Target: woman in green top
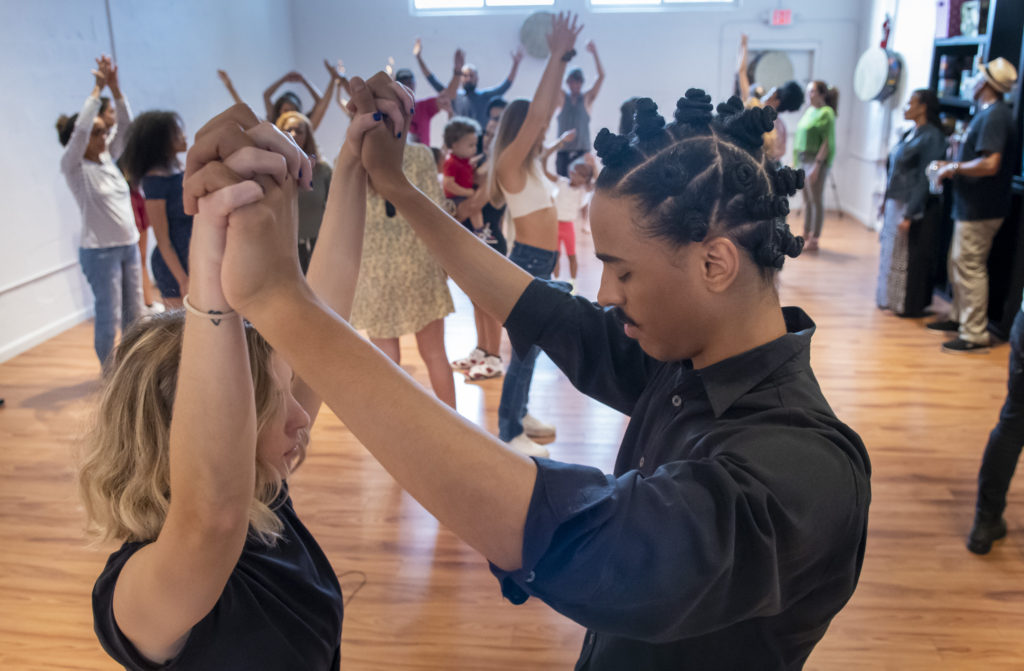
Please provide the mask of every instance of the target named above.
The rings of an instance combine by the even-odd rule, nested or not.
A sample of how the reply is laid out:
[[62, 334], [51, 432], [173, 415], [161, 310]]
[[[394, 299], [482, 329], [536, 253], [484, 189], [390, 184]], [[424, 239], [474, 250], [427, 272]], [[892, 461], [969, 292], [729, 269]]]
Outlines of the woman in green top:
[[824, 218], [824, 185], [835, 156], [835, 125], [839, 93], [835, 87], [829, 88], [825, 82], [816, 80], [807, 85], [807, 96], [811, 105], [798, 124], [794, 144], [795, 165], [803, 168], [806, 174], [806, 185], [804, 191], [804, 225], [805, 251], [817, 251]]

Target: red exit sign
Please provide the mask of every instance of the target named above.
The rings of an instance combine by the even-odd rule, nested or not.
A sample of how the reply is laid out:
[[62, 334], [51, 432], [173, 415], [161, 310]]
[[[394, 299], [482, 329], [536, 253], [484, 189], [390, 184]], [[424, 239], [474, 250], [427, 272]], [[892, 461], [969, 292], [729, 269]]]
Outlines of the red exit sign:
[[772, 11], [770, 24], [773, 26], [788, 26], [792, 24], [792, 10], [786, 9], [777, 9]]

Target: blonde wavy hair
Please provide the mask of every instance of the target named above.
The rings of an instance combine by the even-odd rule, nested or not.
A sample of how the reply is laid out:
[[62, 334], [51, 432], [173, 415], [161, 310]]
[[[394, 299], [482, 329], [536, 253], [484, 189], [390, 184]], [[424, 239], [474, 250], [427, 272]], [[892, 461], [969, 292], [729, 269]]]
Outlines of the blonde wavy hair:
[[305, 145], [301, 149], [308, 154], [317, 156], [319, 161], [319, 151], [314, 137], [312, 124], [309, 118], [300, 112], [294, 111], [288, 111], [280, 115], [277, 119], [275, 125], [284, 132], [288, 132], [284, 129], [290, 120], [299, 120], [305, 127], [306, 136]]
[[[162, 527], [170, 504], [169, 440], [184, 325], [184, 312], [179, 310], [155, 315], [137, 321], [123, 336], [105, 371], [100, 400], [92, 428], [83, 441], [78, 476], [79, 491], [87, 516], [87, 531], [93, 539], [144, 542], [155, 540]], [[281, 408], [281, 393], [271, 369], [271, 346], [248, 324], [245, 330], [254, 387], [258, 434]], [[277, 470], [257, 457], [254, 496], [249, 510], [250, 534], [268, 545], [275, 544], [283, 527], [271, 507], [282, 491], [282, 476]]]

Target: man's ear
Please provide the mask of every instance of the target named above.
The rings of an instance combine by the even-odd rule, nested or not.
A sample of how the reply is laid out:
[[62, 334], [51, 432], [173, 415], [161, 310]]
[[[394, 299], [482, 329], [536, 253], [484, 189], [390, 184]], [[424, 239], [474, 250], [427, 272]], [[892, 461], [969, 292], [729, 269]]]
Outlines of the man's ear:
[[739, 274], [742, 251], [737, 246], [732, 239], [722, 236], [717, 236], [701, 242], [702, 248], [700, 258], [701, 263], [702, 277], [709, 292], [716, 293], [722, 293], [730, 288]]

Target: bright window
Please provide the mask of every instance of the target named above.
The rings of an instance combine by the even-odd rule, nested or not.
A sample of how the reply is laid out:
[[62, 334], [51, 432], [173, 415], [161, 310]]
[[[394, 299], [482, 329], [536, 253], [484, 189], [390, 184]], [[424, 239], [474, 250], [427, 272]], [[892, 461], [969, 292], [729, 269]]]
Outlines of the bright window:
[[554, 0], [413, 0], [413, 9], [417, 11], [444, 10], [477, 10], [492, 7], [546, 6], [554, 6]]
[[738, 0], [590, 0], [590, 5], [595, 8], [606, 9], [622, 8], [623, 9], [636, 8], [651, 8], [690, 5], [714, 5], [721, 6], [736, 5]]

